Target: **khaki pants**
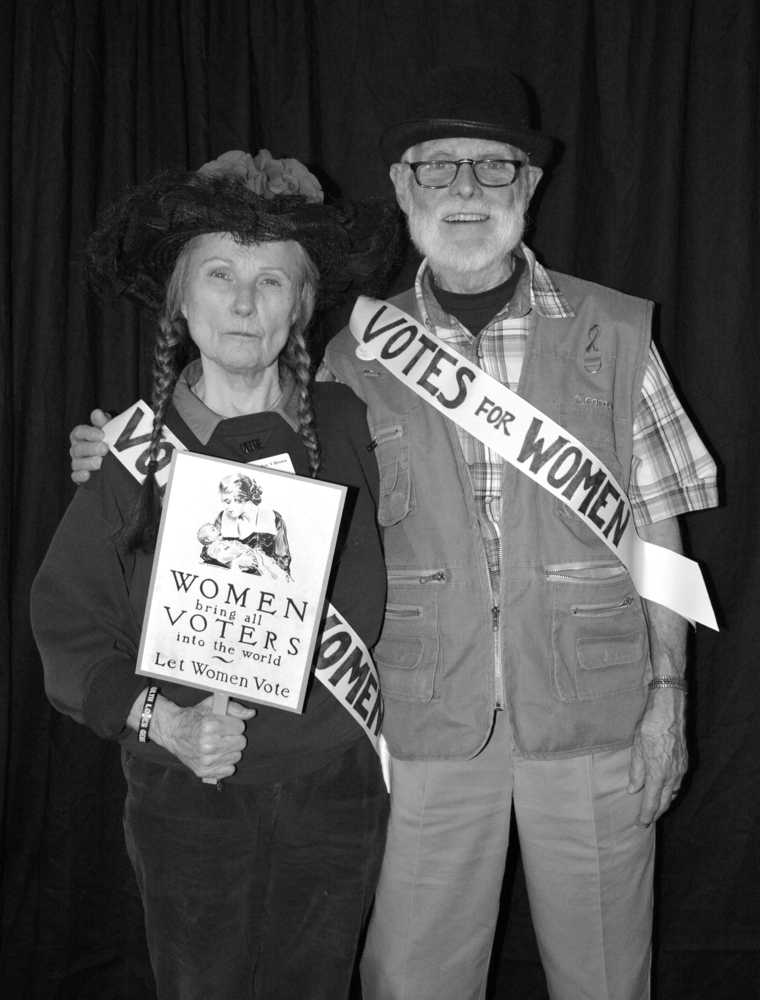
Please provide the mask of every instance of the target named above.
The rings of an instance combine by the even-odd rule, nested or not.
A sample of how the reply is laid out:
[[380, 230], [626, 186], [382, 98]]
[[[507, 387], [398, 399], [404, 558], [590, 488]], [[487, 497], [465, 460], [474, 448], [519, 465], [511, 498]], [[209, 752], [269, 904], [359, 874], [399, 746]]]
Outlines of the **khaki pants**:
[[650, 975], [654, 830], [635, 826], [641, 796], [626, 793], [630, 750], [611, 751], [552, 761], [527, 760], [513, 754], [507, 713], [499, 712], [488, 746], [473, 760], [458, 762], [392, 762], [391, 814], [386, 851], [362, 964], [363, 1000], [483, 1000], [510, 830], [510, 811], [514, 807], [533, 922], [552, 1000], [648, 1000]]

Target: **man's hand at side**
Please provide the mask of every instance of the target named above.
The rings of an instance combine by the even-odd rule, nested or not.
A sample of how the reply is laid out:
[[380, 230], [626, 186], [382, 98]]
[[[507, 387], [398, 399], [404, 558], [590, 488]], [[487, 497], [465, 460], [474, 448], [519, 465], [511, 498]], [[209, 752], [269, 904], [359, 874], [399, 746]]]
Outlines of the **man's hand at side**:
[[71, 457], [72, 479], [75, 483], [80, 484], [86, 482], [90, 477], [90, 473], [100, 469], [103, 457], [108, 453], [108, 445], [105, 443], [102, 428], [110, 418], [108, 414], [99, 409], [94, 409], [90, 416], [92, 425], [78, 425], [74, 427], [70, 434], [71, 447], [69, 452]]
[[[638, 824], [648, 826], [666, 811], [677, 793], [688, 766], [688, 756], [685, 734], [686, 692], [675, 688], [667, 687], [650, 691], [646, 708], [634, 734], [628, 789], [630, 793], [643, 792]], [[687, 623], [681, 616], [654, 602], [645, 601], [654, 676], [683, 678], [685, 673]], [[638, 530], [641, 537], [648, 541], [681, 552], [680, 532], [675, 517]]]

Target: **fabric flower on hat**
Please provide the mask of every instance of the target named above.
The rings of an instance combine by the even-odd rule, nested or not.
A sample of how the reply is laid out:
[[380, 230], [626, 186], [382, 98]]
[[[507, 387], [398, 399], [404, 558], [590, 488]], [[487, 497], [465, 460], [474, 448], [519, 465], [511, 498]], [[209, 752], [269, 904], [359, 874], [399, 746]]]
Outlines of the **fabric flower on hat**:
[[301, 162], [294, 158], [274, 159], [269, 150], [262, 149], [254, 156], [239, 150], [225, 152], [216, 159], [205, 164], [198, 170], [199, 174], [206, 176], [225, 176], [242, 178], [247, 187], [259, 196], [269, 199], [279, 195], [301, 195], [310, 203], [323, 203], [324, 195], [319, 181]]

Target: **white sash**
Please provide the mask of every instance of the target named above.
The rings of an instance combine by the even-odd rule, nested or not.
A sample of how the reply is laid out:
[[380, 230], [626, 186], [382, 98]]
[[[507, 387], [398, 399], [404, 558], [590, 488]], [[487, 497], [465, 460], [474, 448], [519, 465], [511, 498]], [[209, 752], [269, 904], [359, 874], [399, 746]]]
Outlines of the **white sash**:
[[[383, 715], [383, 705], [377, 671], [369, 652], [360, 637], [338, 610], [328, 603], [320, 643], [315, 662], [315, 674], [317, 678], [361, 727], [377, 752], [381, 754], [380, 733]], [[114, 455], [138, 482], [142, 482], [147, 472], [148, 449], [153, 423], [153, 412], [144, 401], [139, 401], [105, 425], [105, 439]], [[157, 482], [162, 489], [166, 485], [172, 452], [188, 450], [177, 437], [164, 425], [158, 457]], [[289, 456], [276, 456], [258, 463], [276, 469], [293, 471]]]
[[350, 330], [358, 342], [357, 357], [377, 360], [408, 388], [571, 508], [626, 566], [640, 596], [666, 606], [686, 618], [717, 630], [717, 623], [698, 563], [682, 555], [641, 539], [636, 532], [628, 498], [611, 473], [587, 446], [513, 391], [471, 363], [408, 314], [388, 303], [360, 296], [351, 315]]

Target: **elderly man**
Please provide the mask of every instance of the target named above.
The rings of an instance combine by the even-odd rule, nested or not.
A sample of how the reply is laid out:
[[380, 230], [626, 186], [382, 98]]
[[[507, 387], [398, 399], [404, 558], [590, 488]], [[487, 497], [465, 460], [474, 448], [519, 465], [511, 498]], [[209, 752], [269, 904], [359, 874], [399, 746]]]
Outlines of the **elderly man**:
[[[364, 1000], [473, 1000], [484, 997], [513, 807], [534, 925], [552, 1000], [640, 1000], [649, 996], [655, 820], [667, 809], [685, 773], [685, 620], [661, 605], [640, 600], [623, 565], [573, 511], [362, 353], [347, 330], [327, 346], [324, 376], [340, 379], [365, 400], [382, 482], [378, 517], [384, 529], [389, 591], [384, 632], [375, 651], [386, 703], [384, 728], [391, 755], [392, 808], [388, 844], [362, 965]], [[627, 491], [640, 537], [680, 551], [677, 515], [716, 504], [715, 467], [678, 402], [650, 339], [650, 303], [544, 269], [521, 241], [527, 209], [552, 149], [552, 141], [531, 127], [526, 91], [515, 77], [501, 71], [446, 66], [419, 82], [404, 120], [387, 130], [381, 143], [412, 239], [424, 257], [414, 286], [393, 300], [441, 341], [545, 413], [596, 453]], [[98, 448], [74, 433], [74, 469], [86, 473]]]
[[[356, 355], [356, 342], [346, 330], [328, 345], [325, 367], [366, 401], [381, 477], [379, 517], [384, 533], [389, 590], [384, 631], [375, 652], [386, 701], [384, 729], [392, 756], [392, 810], [384, 864], [363, 960], [362, 978], [365, 1000], [467, 1000], [484, 996], [513, 805], [534, 925], [552, 1000], [638, 1000], [649, 996], [654, 824], [677, 792], [687, 764], [684, 735], [686, 622], [663, 606], [639, 600], [624, 569], [572, 511], [381, 367]], [[446, 66], [422, 80], [405, 119], [387, 130], [381, 143], [412, 240], [424, 257], [414, 286], [393, 300], [441, 341], [556, 420], [599, 455], [627, 488], [639, 536], [679, 551], [678, 514], [715, 504], [715, 468], [680, 406], [649, 338], [650, 304], [543, 268], [522, 241], [525, 215], [553, 143], [530, 127], [527, 95], [515, 76]]]

